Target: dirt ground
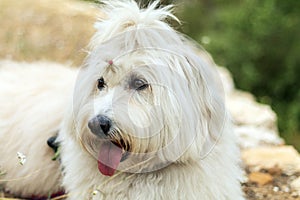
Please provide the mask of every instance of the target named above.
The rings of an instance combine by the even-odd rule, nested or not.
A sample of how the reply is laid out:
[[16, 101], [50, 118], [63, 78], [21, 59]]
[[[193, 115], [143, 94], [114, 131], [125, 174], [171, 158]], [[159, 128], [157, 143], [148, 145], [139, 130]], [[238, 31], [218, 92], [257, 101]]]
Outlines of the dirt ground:
[[249, 178], [251, 174], [255, 173], [255, 170], [248, 167], [247, 166], [245, 170], [248, 177], [248, 181], [242, 184], [242, 187], [246, 197], [249, 200], [300, 200], [300, 197], [297, 192], [293, 191], [290, 187], [290, 183], [300, 175], [300, 173], [296, 173], [291, 175], [284, 174], [280, 169], [276, 168], [268, 169], [269, 170], [263, 169], [259, 170], [258, 174], [266, 175], [272, 178], [265, 183], [259, 183], [254, 181]]

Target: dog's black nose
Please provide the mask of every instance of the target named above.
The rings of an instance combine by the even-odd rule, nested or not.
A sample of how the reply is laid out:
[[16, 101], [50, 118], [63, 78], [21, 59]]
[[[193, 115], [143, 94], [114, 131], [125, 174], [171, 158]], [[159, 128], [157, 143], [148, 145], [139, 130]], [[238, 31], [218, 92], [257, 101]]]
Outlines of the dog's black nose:
[[96, 135], [101, 136], [103, 134], [107, 136], [111, 126], [111, 121], [107, 116], [101, 115], [97, 115], [97, 116], [93, 118], [88, 122], [88, 126], [92, 133], [94, 133]]

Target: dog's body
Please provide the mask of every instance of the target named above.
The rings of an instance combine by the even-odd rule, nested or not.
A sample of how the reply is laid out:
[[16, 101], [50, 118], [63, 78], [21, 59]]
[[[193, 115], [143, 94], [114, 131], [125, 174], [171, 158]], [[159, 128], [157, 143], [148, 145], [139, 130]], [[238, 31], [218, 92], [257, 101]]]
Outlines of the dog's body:
[[[60, 185], [61, 174], [58, 160], [57, 162], [50, 160], [54, 154], [51, 148], [47, 147], [47, 139], [57, 134], [60, 129], [60, 125], [64, 115], [65, 107], [69, 105], [69, 100], [73, 87], [77, 72], [77, 70], [67, 68], [62, 65], [40, 62], [31, 64], [8, 61], [0, 61], [0, 170], [4, 174], [0, 176], [0, 185], [5, 183], [5, 189], [10, 192], [18, 196], [29, 197], [33, 195], [40, 196], [48, 196], [49, 193], [55, 193], [62, 189]], [[26, 160], [21, 166], [17, 156], [18, 151], [26, 156]]]
[[[37, 111], [28, 115], [31, 121], [24, 120], [26, 127], [19, 126], [18, 122], [6, 116], [15, 111], [15, 107], [8, 107], [5, 113], [0, 115], [0, 119], [8, 118], [0, 127], [1, 147], [5, 144], [10, 156], [16, 151], [22, 151], [29, 156], [33, 154], [37, 147], [30, 151], [16, 149], [25, 140], [26, 146], [31, 142], [26, 138], [21, 140], [10, 131], [16, 127], [22, 130], [22, 135], [44, 138], [55, 134], [47, 128], [59, 129], [58, 141], [61, 145], [61, 161], [63, 168], [63, 185], [67, 192], [69, 200], [88, 199], [199, 199], [208, 200], [243, 199], [239, 181], [242, 172], [238, 166], [239, 153], [224, 104], [221, 90], [217, 83], [212, 64], [200, 56], [192, 44], [163, 21], [169, 17], [177, 20], [169, 11], [170, 7], [155, 9], [157, 3], [144, 10], [139, 9], [136, 3], [132, 1], [106, 2], [105, 12], [108, 18], [97, 23], [98, 30], [91, 42], [91, 51], [84, 67], [80, 70], [74, 86], [74, 71], [62, 73], [66, 78], [55, 78], [48, 74], [42, 79], [49, 81], [61, 81], [58, 88], [54, 87], [47, 88], [55, 93], [44, 94], [47, 98], [26, 98], [22, 101], [30, 106], [47, 105], [46, 101], [50, 99], [51, 110], [47, 110], [47, 119], [51, 122], [32, 130], [35, 133], [28, 133], [30, 126], [40, 122], [44, 116]], [[5, 91], [0, 94], [7, 98], [0, 101], [4, 102], [16, 97], [15, 93], [9, 94], [17, 85], [7, 89], [5, 84]], [[17, 141], [12, 148], [2, 140], [11, 136], [10, 143]], [[8, 159], [1, 163], [4, 167], [10, 160], [1, 148], [1, 155]], [[43, 168], [45, 164], [38, 163], [42, 157], [38, 157], [36, 165]], [[72, 97], [69, 94], [71, 86], [75, 88]], [[50, 175], [49, 180], [58, 181]], [[43, 137], [37, 136], [43, 131]], [[51, 173], [58, 172], [52, 168]], [[64, 116], [60, 111], [65, 110]], [[10, 123], [11, 128], [6, 128]], [[22, 190], [16, 190], [22, 194]], [[60, 95], [58, 100], [56, 94]]]

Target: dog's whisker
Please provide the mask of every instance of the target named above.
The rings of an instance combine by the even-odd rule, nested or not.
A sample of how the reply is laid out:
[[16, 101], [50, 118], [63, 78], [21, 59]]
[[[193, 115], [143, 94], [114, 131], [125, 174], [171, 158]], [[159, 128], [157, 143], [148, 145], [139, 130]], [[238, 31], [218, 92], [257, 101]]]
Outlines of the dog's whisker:
[[50, 199], [51, 200], [61, 200], [66, 198], [70, 195], [68, 194], [64, 194]]
[[117, 177], [121, 174], [124, 173], [120, 171], [116, 173], [112, 176], [107, 179], [98, 187], [97, 188], [98, 191], [100, 187], [101, 188], [111, 181]]

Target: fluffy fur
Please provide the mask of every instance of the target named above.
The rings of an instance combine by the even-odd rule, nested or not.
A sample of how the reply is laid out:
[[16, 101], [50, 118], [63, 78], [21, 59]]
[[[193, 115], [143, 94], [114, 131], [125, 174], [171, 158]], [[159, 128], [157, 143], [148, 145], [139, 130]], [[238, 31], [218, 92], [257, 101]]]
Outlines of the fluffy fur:
[[[53, 134], [49, 127], [60, 130], [58, 141], [61, 143], [61, 161], [63, 168], [63, 185], [67, 192], [69, 200], [90, 199], [195, 199], [209, 200], [243, 199], [240, 184], [241, 170], [238, 166], [239, 153], [224, 104], [222, 92], [213, 64], [207, 60], [207, 56], [200, 54], [196, 46], [182, 35], [171, 28], [164, 20], [170, 19], [177, 20], [171, 13], [171, 6], [157, 9], [157, 2], [144, 9], [140, 9], [134, 1], [106, 1], [103, 10], [108, 18], [96, 22], [97, 31], [91, 42], [91, 50], [84, 65], [78, 74], [71, 100], [65, 90], [71, 91], [70, 86], [74, 77], [72, 71], [60, 74], [68, 80], [53, 77], [47, 73], [43, 76], [29, 74], [30, 82], [34, 82], [37, 76], [57, 84], [58, 88], [48, 88], [50, 94], [44, 99], [33, 98], [24, 100], [28, 105], [40, 110], [48, 109], [44, 114], [35, 110], [30, 111], [26, 110], [20, 116], [14, 107], [7, 108], [6, 114], [0, 117], [7, 120], [1, 124], [1, 148], [4, 138], [13, 135], [10, 143], [14, 147], [13, 152], [25, 141], [28, 146], [31, 140], [44, 140], [38, 133], [42, 133], [46, 136]], [[115, 174], [111, 177], [104, 176], [98, 170], [97, 161], [104, 139], [93, 134], [88, 125], [89, 121], [98, 115], [104, 115], [112, 121], [111, 130], [106, 138], [120, 145], [127, 156], [119, 165]], [[19, 140], [19, 136], [5, 128], [13, 119], [8, 117], [13, 112], [25, 124], [24, 137], [28, 137], [28, 127], [38, 127], [30, 132], [30, 139]], [[18, 94], [9, 94], [17, 85], [10, 88], [6, 85], [2, 94], [7, 99], [15, 99]], [[134, 80], [143, 80], [148, 84], [141, 90], [134, 87]], [[97, 89], [97, 81], [101, 76], [105, 82], [105, 88]], [[23, 152], [33, 156], [36, 150], [35, 146], [31, 152]], [[19, 122], [15, 121], [11, 126], [18, 129]], [[60, 112], [65, 109], [66, 111], [62, 121]], [[59, 118], [50, 126], [54, 116]], [[47, 126], [37, 124], [47, 121]], [[49, 110], [48, 105], [58, 108]], [[23, 117], [27, 112], [29, 117]], [[7, 154], [8, 160], [2, 163], [10, 162]], [[49, 180], [55, 179], [48, 176]], [[12, 148], [9, 144], [6, 148]]]
[[[67, 97], [71, 94], [77, 72], [77, 70], [70, 69], [58, 64], [40, 62], [28, 64], [29, 63], [18, 63], [10, 61], [0, 61], [0, 170], [2, 174], [0, 176], [0, 185], [5, 184], [6, 191], [22, 197], [41, 196], [47, 197], [48, 194], [55, 193], [63, 189], [60, 185], [61, 174], [58, 161], [52, 161], [51, 159], [54, 154], [52, 149], [47, 146], [47, 139], [52, 136], [58, 133], [64, 115], [64, 111], [69, 101]], [[18, 151], [26, 156], [26, 162], [22, 165], [20, 164], [17, 155]]]
[[[218, 83], [211, 64], [197, 54], [197, 50], [190, 42], [164, 22], [168, 17], [177, 20], [170, 12], [171, 7], [156, 9], [157, 2], [142, 11], [134, 1], [111, 1], [106, 3], [104, 10], [107, 18], [96, 23], [97, 32], [91, 42], [91, 51], [86, 61], [86, 65], [80, 72], [74, 94], [72, 106], [67, 113], [60, 135], [60, 140], [62, 144], [62, 163], [64, 167], [64, 177], [63, 184], [69, 193], [69, 199], [85, 199], [89, 198], [106, 199], [243, 199], [239, 181], [241, 171], [238, 167], [238, 152]], [[118, 142], [122, 139], [130, 148], [130, 156], [118, 166], [118, 173], [111, 177], [102, 176], [97, 169], [97, 154], [102, 142], [91, 133], [87, 126], [89, 120], [99, 114], [107, 116], [113, 121], [113, 130], [111, 134], [111, 139]], [[130, 88], [130, 81], [134, 77], [141, 77], [150, 83], [150, 87], [140, 92]], [[101, 76], [106, 82], [106, 87], [100, 91], [96, 88], [97, 81]], [[112, 66], [109, 61], [113, 62]]]

